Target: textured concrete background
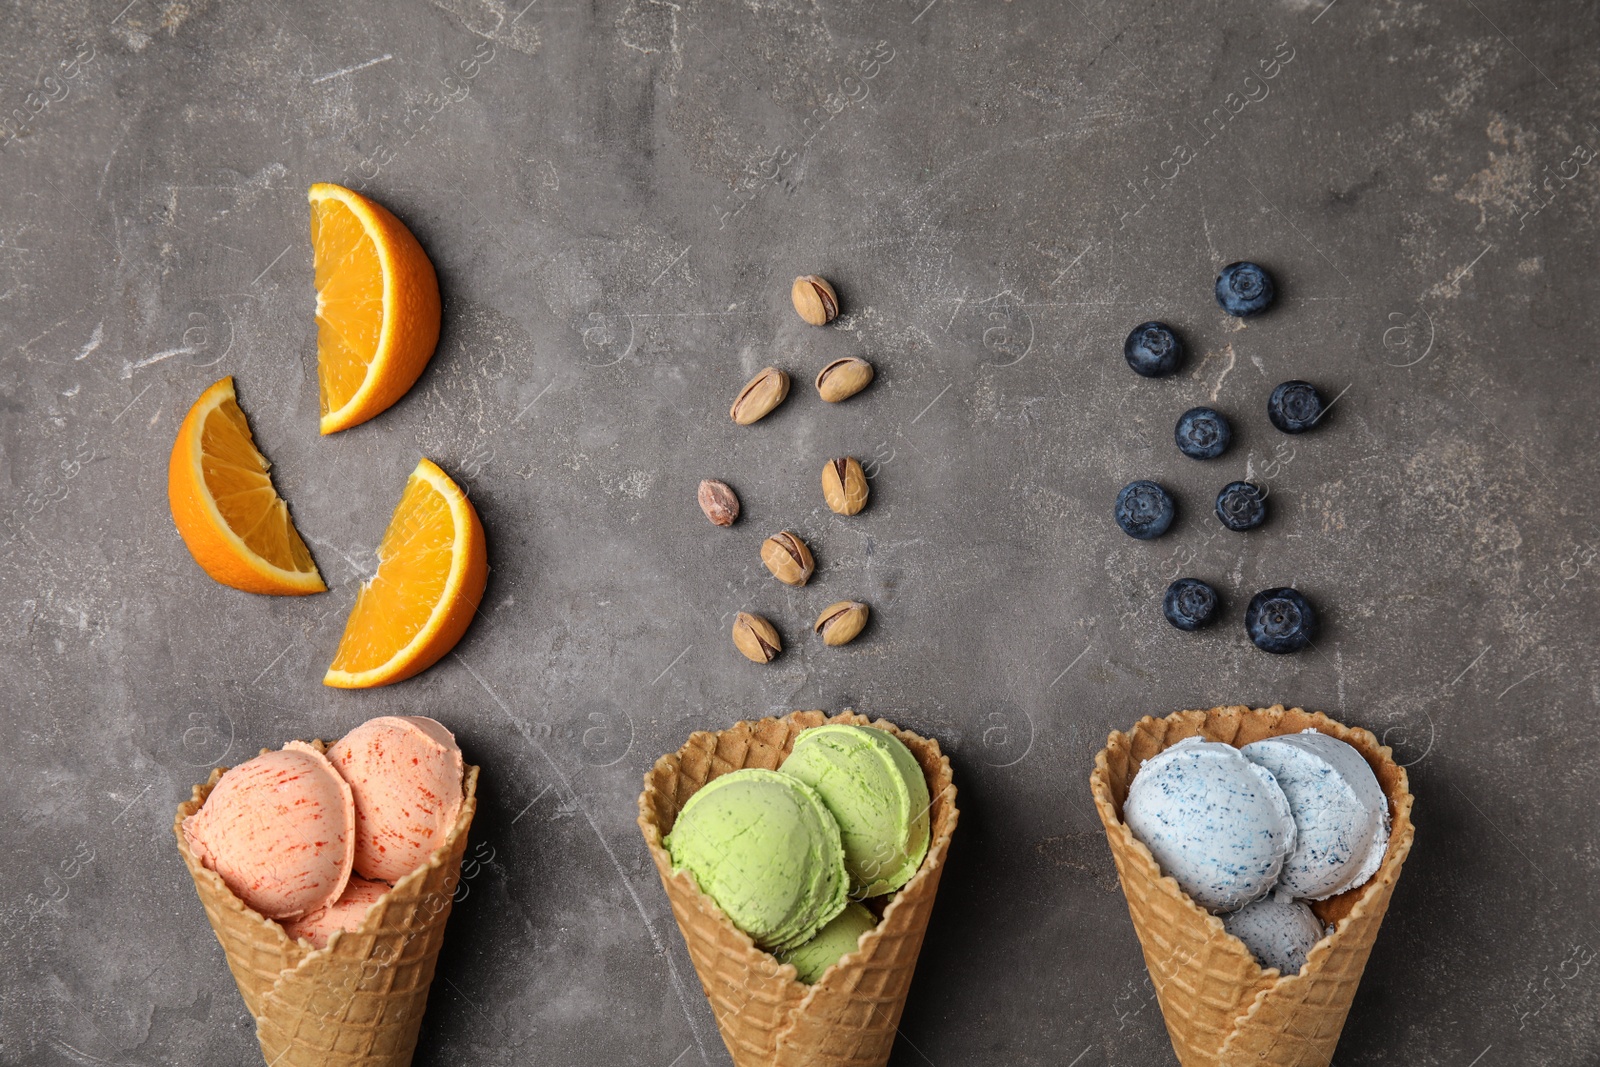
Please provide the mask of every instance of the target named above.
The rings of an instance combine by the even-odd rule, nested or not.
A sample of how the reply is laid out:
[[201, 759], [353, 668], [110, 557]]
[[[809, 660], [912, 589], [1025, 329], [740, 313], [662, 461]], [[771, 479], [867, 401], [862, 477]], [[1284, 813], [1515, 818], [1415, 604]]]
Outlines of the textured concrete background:
[[[728, 1062], [633, 821], [642, 770], [694, 730], [797, 707], [858, 707], [937, 737], [953, 756], [964, 814], [893, 1062], [1121, 1065], [1173, 1063], [1085, 783], [1107, 730], [1177, 708], [1285, 700], [1373, 729], [1411, 766], [1418, 839], [1341, 1044], [1340, 1064], [1479, 1065], [1600, 1063], [1600, 792], [1596, 460], [1597, 7], [1459, 0], [1413, 3], [885, 0], [881, 3], [456, 0], [326, 5], [97, 0], [0, 4], [0, 702], [0, 1061], [10, 1064], [251, 1063], [254, 1034], [172, 843], [172, 808], [209, 769], [297, 737], [333, 737], [378, 712], [428, 713], [451, 726], [485, 774], [468, 895], [456, 911], [422, 1035], [418, 1064], [722, 1064]], [[376, 422], [319, 439], [306, 186], [317, 180], [365, 188], [410, 224], [439, 267], [446, 315], [438, 353], [416, 389]], [[418, 679], [379, 692], [333, 692], [319, 682], [405, 477], [425, 454], [468, 486], [488, 532], [493, 569], [481, 616], [452, 656]], [[228, 373], [332, 591], [311, 599], [256, 598], [213, 584], [192, 564], [167, 515], [164, 467], [178, 419], [206, 384]], [[1242, 636], [1242, 604], [1256, 588], [1294, 583], [1321, 604], [1329, 625], [1314, 652], [1270, 658]], [[1247, 325], [1221, 315], [1209, 293], [1216, 267], [1241, 257], [1269, 264], [1282, 289], [1274, 312]], [[1134, 543], [1109, 518], [1116, 488], [1138, 476], [1175, 488], [1182, 515], [1164, 540]], [[1180, 326], [1194, 355], [1180, 378], [1146, 382], [1122, 364], [1122, 335], [1153, 316]], [[1186, 636], [1160, 619], [1158, 594], [1180, 572], [1212, 580], [1228, 602], [1218, 630]], [[1287, 439], [1263, 417], [1270, 387], [1293, 376], [1341, 398], [1318, 433]], [[1239, 439], [1225, 460], [1194, 464], [1170, 445], [1176, 415], [1202, 401], [1231, 414]], [[1217, 486], [1248, 474], [1272, 487], [1271, 525], [1246, 537], [1222, 532], [1207, 511]], [[848, 452], [870, 462], [874, 501], [853, 520], [827, 512], [817, 482], [824, 459]], [[726, 418], [733, 393], [767, 362], [797, 375], [789, 403], [753, 429]], [[758, 541], [785, 526], [810, 540], [820, 569], [804, 590], [782, 588], [760, 569]], [[810, 270], [835, 280], [847, 313], [829, 330], [806, 328], [788, 307], [788, 280]], [[846, 352], [872, 359], [879, 381], [851, 403], [826, 407], [805, 381]], [[733, 612], [769, 614], [790, 647], [764, 670], [736, 656], [726, 635]], [[864, 639], [829, 650], [804, 629], [823, 604], [850, 596], [873, 603]], [[746, 504], [739, 526], [714, 530], [693, 503], [702, 476], [728, 479]]]

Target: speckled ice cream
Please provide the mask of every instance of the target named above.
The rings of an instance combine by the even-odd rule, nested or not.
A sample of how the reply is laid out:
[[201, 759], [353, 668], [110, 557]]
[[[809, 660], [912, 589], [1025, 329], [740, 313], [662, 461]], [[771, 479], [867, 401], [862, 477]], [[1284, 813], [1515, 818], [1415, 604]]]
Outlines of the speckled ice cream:
[[329, 939], [338, 930], [356, 930], [364, 919], [369, 908], [379, 900], [391, 888], [388, 884], [351, 876], [344, 892], [334, 904], [298, 919], [284, 921], [282, 925], [291, 939], [305, 939], [318, 949], [326, 947]]
[[840, 826], [852, 897], [863, 898], [885, 894], [903, 886], [917, 872], [930, 844], [930, 796], [924, 774], [911, 751], [893, 734], [871, 727], [834, 723], [802, 730], [780, 771], [798, 778], [817, 791]]
[[714, 778], [688, 799], [664, 842], [676, 868], [686, 869], [739, 929], [770, 951], [789, 951], [808, 941], [846, 906], [848, 881], [839, 829], [818, 793], [794, 777], [759, 768], [745, 768]]
[[1310, 729], [1302, 733], [1269, 738], [1247, 745], [1241, 751], [1247, 759], [1271, 772], [1288, 799], [1296, 825], [1296, 847], [1284, 865], [1280, 883], [1295, 897], [1319, 900], [1364, 884], [1380, 867], [1389, 839], [1388, 803], [1370, 767], [1352, 745]]
[[423, 716], [382, 716], [366, 721], [329, 748], [328, 759], [349, 785], [354, 802], [356, 829], [354, 872], [367, 879], [396, 882], [426, 862], [432, 851], [444, 845], [464, 803], [463, 785], [464, 759], [452, 733], [439, 722]]
[[858, 949], [860, 936], [877, 926], [877, 919], [864, 906], [856, 902], [851, 902], [813, 938], [792, 951], [778, 955], [782, 962], [793, 964], [797, 970], [798, 980], [807, 984], [815, 984], [829, 968], [845, 955]]
[[1281, 889], [1270, 895], [1222, 918], [1227, 932], [1242, 941], [1263, 968], [1277, 968], [1282, 975], [1295, 975], [1303, 968], [1308, 952], [1325, 934], [1324, 928], [1306, 903], [1294, 899]]
[[1138, 839], [1149, 848], [1164, 873], [1173, 877], [1197, 904], [1213, 912], [1232, 911], [1266, 894], [1277, 880], [1284, 862], [1295, 847], [1295, 828], [1288, 801], [1270, 773], [1245, 758], [1239, 750], [1225, 744], [1189, 737], [1145, 762], [1135, 777], [1124, 805], [1123, 818]]
[[303, 742], [291, 741], [280, 750], [264, 753], [225, 772], [199, 811], [183, 821], [183, 832], [194, 855], [217, 874], [244, 903], [270, 919], [293, 919], [332, 905], [344, 891], [351, 876], [355, 852], [355, 814], [351, 790], [320, 751]]

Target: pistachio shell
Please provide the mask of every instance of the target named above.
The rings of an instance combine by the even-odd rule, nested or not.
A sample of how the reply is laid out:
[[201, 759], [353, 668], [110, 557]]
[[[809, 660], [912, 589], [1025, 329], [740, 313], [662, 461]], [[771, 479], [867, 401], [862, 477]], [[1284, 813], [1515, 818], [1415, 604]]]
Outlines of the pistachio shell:
[[761, 548], [762, 560], [774, 577], [786, 584], [803, 587], [814, 571], [814, 561], [809, 549], [803, 541], [787, 530], [766, 539]]
[[789, 374], [774, 367], [766, 367], [743, 387], [730, 409], [730, 415], [735, 422], [741, 425], [749, 425], [761, 419], [781, 404], [788, 394], [790, 383]]
[[825, 499], [831, 510], [842, 515], [855, 515], [865, 507], [869, 496], [869, 486], [861, 464], [854, 457], [843, 457], [829, 461], [822, 471], [822, 486]]
[[822, 612], [814, 626], [814, 631], [822, 636], [824, 643], [830, 646], [843, 645], [855, 639], [862, 631], [868, 620], [870, 609], [865, 603], [853, 601], [842, 601], [831, 605]]
[[828, 364], [816, 375], [815, 384], [819, 395], [827, 402], [834, 403], [842, 401], [859, 392], [871, 383], [875, 375], [874, 366], [865, 360], [855, 357], [844, 357]]
[[732, 630], [732, 640], [738, 650], [749, 659], [758, 663], [769, 663], [782, 649], [781, 639], [772, 624], [763, 617], [741, 611], [736, 617]]
[[838, 298], [832, 286], [824, 279], [815, 275], [803, 275], [794, 280], [791, 295], [795, 309], [802, 319], [813, 326], [823, 326], [838, 316]]

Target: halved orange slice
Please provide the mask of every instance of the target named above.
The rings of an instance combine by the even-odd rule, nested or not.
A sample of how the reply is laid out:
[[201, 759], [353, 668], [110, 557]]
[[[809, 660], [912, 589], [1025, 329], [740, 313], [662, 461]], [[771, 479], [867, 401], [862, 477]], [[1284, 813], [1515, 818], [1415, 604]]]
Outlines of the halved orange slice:
[[439, 467], [424, 457], [412, 473], [378, 549], [379, 566], [376, 575], [360, 588], [331, 667], [323, 678], [326, 685], [343, 688], [365, 688], [390, 684], [420, 673], [450, 651], [464, 634], [481, 600], [488, 576], [485, 535], [475, 509], [462, 491]]
[[270, 464], [256, 447], [246, 417], [238, 404], [231, 375], [206, 388], [184, 418], [171, 452], [168, 480], [169, 501], [174, 524], [199, 566], [218, 582], [249, 592], [299, 596], [327, 589], [269, 476]]
[[309, 189], [317, 308], [321, 433], [329, 434], [371, 419], [399, 400], [422, 374], [438, 343], [441, 310], [437, 278], [431, 262], [409, 229], [381, 205], [334, 183], [317, 183]]

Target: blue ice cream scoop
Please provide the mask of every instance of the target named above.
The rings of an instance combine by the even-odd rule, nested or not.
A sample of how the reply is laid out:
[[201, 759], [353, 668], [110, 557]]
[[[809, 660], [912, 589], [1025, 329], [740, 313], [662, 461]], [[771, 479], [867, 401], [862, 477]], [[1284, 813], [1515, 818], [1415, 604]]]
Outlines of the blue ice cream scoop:
[[1308, 952], [1325, 934], [1325, 928], [1305, 902], [1294, 900], [1285, 890], [1279, 890], [1222, 918], [1228, 933], [1242, 941], [1263, 968], [1276, 968], [1284, 976], [1296, 974], [1303, 968]]
[[1296, 826], [1296, 845], [1282, 869], [1281, 883], [1294, 897], [1320, 900], [1364, 884], [1380, 867], [1388, 844], [1390, 823], [1387, 800], [1372, 770], [1360, 753], [1346, 742], [1313, 730], [1259, 740], [1240, 749], [1246, 759], [1270, 772], [1288, 799]]
[[1288, 800], [1272, 774], [1229, 745], [1189, 737], [1146, 761], [1135, 776], [1123, 808], [1123, 818], [1138, 840], [1148, 847], [1164, 873], [1173, 877], [1196, 903], [1212, 912], [1231, 912], [1265, 895], [1277, 881], [1285, 860], [1295, 849], [1295, 825]]

